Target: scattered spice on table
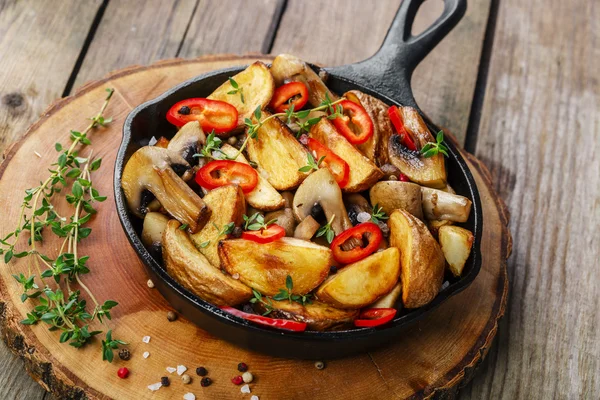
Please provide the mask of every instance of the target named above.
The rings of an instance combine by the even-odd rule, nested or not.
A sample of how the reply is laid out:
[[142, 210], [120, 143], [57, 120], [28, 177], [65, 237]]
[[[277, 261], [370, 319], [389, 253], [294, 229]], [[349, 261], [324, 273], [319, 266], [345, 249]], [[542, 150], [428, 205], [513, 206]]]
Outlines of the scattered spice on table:
[[177, 320], [178, 317], [176, 313], [172, 311], [170, 311], [167, 313], [167, 317], [168, 321], [172, 322], [176, 320]]
[[243, 379], [242, 376], [238, 376], [240, 375], [233, 377], [231, 381], [236, 385], [241, 385], [243, 383]]
[[162, 386], [168, 387], [169, 385], [170, 387], [170, 379], [166, 376], [162, 377], [161, 378], [161, 382]]
[[167, 372], [171, 373], [171, 374], [175, 372], [176, 372], [177, 369], [175, 367], [171, 367], [170, 366], [166, 367]]
[[315, 367], [319, 370], [321, 370], [325, 368], [325, 365], [323, 361], [319, 361], [315, 362]]
[[119, 378], [123, 379], [127, 378], [129, 374], [129, 370], [127, 368], [123, 367], [118, 370], [117, 374]]
[[185, 384], [189, 384], [191, 381], [191, 377], [187, 374], [183, 374], [181, 377], [183, 383]]
[[248, 367], [246, 363], [240, 362], [237, 367], [239, 372], [244, 372], [248, 371]]
[[126, 348], [122, 348], [119, 352], [118, 354], [120, 359], [127, 361], [128, 360], [131, 358], [131, 354], [129, 350]]
[[157, 383], [152, 384], [148, 386], [148, 389], [152, 391], [156, 391], [160, 389], [161, 386], [162, 388], [162, 384], [161, 382], [157, 382]]
[[185, 395], [184, 393], [183, 399], [186, 400], [195, 400], [196, 398], [196, 396], [192, 393], [186, 393]]
[[199, 367], [197, 368], [196, 369], [196, 374], [199, 376], [203, 377], [207, 375], [208, 373], [207, 369], [204, 367]]
[[247, 393], [247, 394], [251, 393], [251, 392], [250, 388], [248, 384], [246, 384], [241, 387], [241, 393]]
[[254, 394], [251, 398], [251, 400], [259, 400], [259, 397], [255, 395]]
[[177, 368], [177, 374], [180, 376], [185, 372], [187, 371], [187, 367], [183, 365], [178, 365]]
[[150, 341], [151, 337], [149, 336], [144, 336], [142, 339], [143, 343], [144, 343], [148, 344]]
[[150, 278], [147, 282], [147, 286], [150, 288], [154, 288], [155, 286], [152, 280]]
[[202, 387], [206, 387], [211, 385], [212, 381], [209, 377], [203, 377], [201, 381], [201, 385]]
[[150, 356], [150, 353], [147, 351], [143, 353], [143, 358], [146, 359]]

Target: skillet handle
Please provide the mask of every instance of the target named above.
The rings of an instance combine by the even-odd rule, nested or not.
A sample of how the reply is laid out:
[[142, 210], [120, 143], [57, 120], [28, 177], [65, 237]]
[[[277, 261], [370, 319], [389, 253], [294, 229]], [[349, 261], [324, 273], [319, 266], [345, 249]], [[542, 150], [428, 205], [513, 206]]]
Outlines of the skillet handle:
[[451, 31], [465, 14], [467, 5], [467, 0], [444, 0], [444, 10], [441, 16], [428, 28], [417, 36], [411, 34], [413, 23], [418, 10], [424, 0], [403, 0], [390, 27], [382, 45], [375, 55], [361, 62], [327, 69], [332, 75], [352, 80], [403, 104], [418, 108], [413, 96], [410, 82], [412, 74], [417, 66], [442, 39]]

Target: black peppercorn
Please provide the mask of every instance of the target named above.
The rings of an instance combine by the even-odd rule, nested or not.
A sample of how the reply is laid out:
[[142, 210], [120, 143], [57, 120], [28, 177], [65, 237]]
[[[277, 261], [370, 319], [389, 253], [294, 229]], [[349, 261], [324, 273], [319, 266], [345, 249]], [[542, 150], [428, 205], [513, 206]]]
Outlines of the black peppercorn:
[[131, 354], [129, 350], [125, 348], [124, 348], [120, 350], [118, 354], [120, 359], [125, 360], [129, 360], [131, 356]]
[[207, 369], [203, 367], [200, 367], [196, 368], [196, 374], [203, 377], [207, 375], [208, 373]]
[[336, 266], [331, 266], [330, 269], [330, 274], [334, 274], [337, 273], [338, 269]]
[[206, 387], [210, 385], [212, 382], [211, 378], [205, 377], [201, 379], [201, 385], [202, 387]]
[[240, 363], [239, 363], [237, 367], [238, 371], [243, 372], [249, 371], [248, 370], [248, 365], [242, 362]]
[[168, 387], [170, 385], [170, 381], [168, 377], [164, 376], [166, 377], [161, 377], [161, 382], [162, 386]]
[[168, 321], [172, 322], [176, 320], [177, 318], [177, 314], [175, 312], [171, 311], [170, 310], [167, 314], [167, 317]]
[[189, 107], [187, 106], [183, 106], [179, 109], [178, 113], [184, 115], [189, 115], [191, 111]]
[[242, 236], [243, 231], [241, 227], [236, 226], [233, 231], [232, 234], [232, 235], [234, 238], [238, 238]]

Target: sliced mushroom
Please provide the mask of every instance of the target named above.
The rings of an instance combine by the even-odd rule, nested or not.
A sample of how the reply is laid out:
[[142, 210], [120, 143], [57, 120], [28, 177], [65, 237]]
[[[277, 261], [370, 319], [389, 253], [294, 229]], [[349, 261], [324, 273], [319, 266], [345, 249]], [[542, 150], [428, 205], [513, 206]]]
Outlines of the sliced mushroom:
[[372, 209], [369, 203], [362, 195], [358, 194], [350, 194], [344, 196], [344, 203], [346, 207], [349, 219], [354, 226], [361, 223], [358, 216], [362, 213], [367, 213], [370, 217]]
[[[167, 148], [170, 150], [175, 152], [182, 156], [190, 165], [194, 165], [198, 163], [199, 158], [194, 158], [193, 155], [199, 153], [201, 145], [206, 144], [206, 137], [198, 121], [192, 121], [184, 125], [170, 141]], [[183, 180], [187, 180], [185, 176]]]
[[430, 220], [447, 220], [457, 222], [466, 222], [470, 213], [472, 202], [466, 197], [446, 192], [444, 191], [423, 187], [421, 188], [422, 196], [422, 204], [425, 217]]
[[293, 211], [298, 221], [303, 221], [307, 216], [311, 215], [314, 206], [321, 207], [328, 222], [335, 216], [331, 225], [336, 235], [338, 235], [352, 226], [343, 202], [341, 190], [329, 170], [325, 168], [322, 168], [309, 175], [299, 187], [293, 199]]
[[121, 183], [130, 211], [141, 219], [147, 211], [144, 202], [144, 193], [147, 191], [153, 194], [168, 213], [183, 224], [187, 224], [190, 232], [196, 232], [204, 225], [210, 216], [210, 211], [204, 202], [175, 172], [173, 168], [185, 173], [190, 167], [183, 157], [169, 150], [157, 147], [145, 146], [134, 153], [127, 163], [124, 169]]
[[329, 90], [319, 76], [303, 61], [297, 57], [287, 54], [279, 54], [273, 61], [271, 68], [271, 73], [278, 87], [285, 83], [292, 81], [300, 81], [307, 85], [309, 92], [309, 102], [313, 107], [317, 107], [322, 101], [326, 100], [326, 93], [332, 101], [337, 100], [338, 97]]
[[[388, 153], [390, 162], [395, 166], [412, 181], [424, 186], [439, 188], [446, 186], [446, 172], [444, 160], [442, 153], [429, 158], [423, 157], [419, 152], [410, 150], [402, 144], [400, 135], [391, 135], [388, 140]], [[435, 141], [427, 126], [416, 109], [409, 107], [400, 107], [405, 128], [415, 143], [419, 150], [428, 143]]]
[[306, 240], [310, 240], [316, 233], [320, 227], [320, 224], [309, 214], [302, 222], [298, 224], [294, 232], [294, 237], [299, 239]]
[[270, 221], [276, 219], [276, 224], [283, 227], [288, 237], [294, 237], [294, 234], [296, 226], [296, 221], [292, 212], [291, 208], [286, 208], [284, 209], [270, 212], [265, 215], [265, 221]]
[[141, 239], [144, 245], [151, 251], [160, 252], [162, 243], [162, 239], [163, 233], [167, 225], [169, 218], [163, 214], [156, 212], [149, 212], [145, 215], [142, 231]]

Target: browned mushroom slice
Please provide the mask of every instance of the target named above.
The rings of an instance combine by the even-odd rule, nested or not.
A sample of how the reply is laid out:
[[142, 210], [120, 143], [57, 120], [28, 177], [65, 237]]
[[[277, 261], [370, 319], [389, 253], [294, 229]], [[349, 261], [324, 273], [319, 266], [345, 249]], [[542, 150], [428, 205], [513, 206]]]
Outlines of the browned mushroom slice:
[[173, 168], [185, 171], [191, 167], [180, 155], [166, 149], [156, 147], [146, 146], [135, 152], [128, 161], [124, 169], [121, 183], [130, 211], [135, 215], [142, 218], [146, 212], [143, 202], [144, 193], [147, 191], [153, 194], [168, 213], [183, 224], [187, 224], [190, 231], [195, 232], [203, 226], [210, 216], [210, 211], [204, 202], [175, 172]]
[[163, 214], [156, 212], [148, 212], [144, 219], [141, 238], [145, 246], [150, 250], [157, 251], [161, 248], [163, 233], [169, 220], [169, 218]]
[[175, 152], [182, 156], [191, 166], [198, 162], [198, 158], [194, 158], [193, 155], [199, 153], [201, 145], [205, 144], [206, 138], [204, 133], [198, 121], [191, 121], [184, 125], [170, 141], [167, 148], [170, 150]]
[[293, 81], [298, 81], [306, 84], [309, 91], [309, 103], [314, 107], [319, 106], [326, 98], [326, 93], [333, 102], [339, 98], [329, 90], [319, 76], [303, 61], [297, 57], [287, 54], [279, 54], [273, 61], [271, 68], [271, 72], [277, 86]]
[[291, 208], [283, 208], [285, 209], [270, 212], [265, 215], [265, 221], [276, 220], [276, 224], [284, 228], [285, 230], [285, 236], [292, 237], [294, 236], [294, 233], [297, 223]]
[[371, 187], [369, 193], [371, 201], [374, 205], [378, 204], [386, 214], [390, 215], [395, 209], [404, 209], [419, 219], [423, 219], [422, 201], [421, 190], [421, 186], [410, 182], [396, 181], [380, 181]]
[[[439, 154], [429, 158], [425, 158], [417, 151], [411, 151], [401, 143], [401, 136], [393, 134], [388, 140], [388, 153], [390, 161], [396, 167], [412, 181], [421, 185], [436, 188], [443, 188], [446, 184], [446, 172], [444, 158], [443, 154]], [[416, 109], [409, 107], [400, 107], [400, 111], [402, 115], [405, 128], [415, 143], [417, 149], [421, 149], [426, 143], [435, 142], [434, 138]]]
[[296, 226], [294, 233], [294, 237], [299, 239], [306, 240], [310, 240], [316, 233], [320, 227], [320, 225], [310, 214], [301, 222]]
[[470, 212], [472, 203], [467, 197], [449, 193], [445, 191], [422, 187], [421, 189], [422, 197], [422, 207], [426, 218], [430, 220], [447, 220], [457, 222], [467, 222]]
[[345, 208], [340, 188], [329, 170], [325, 168], [321, 168], [307, 177], [297, 190], [293, 202], [293, 210], [298, 221], [302, 221], [313, 212], [313, 207], [321, 207], [328, 222], [333, 218], [332, 227], [336, 235], [352, 227]]

